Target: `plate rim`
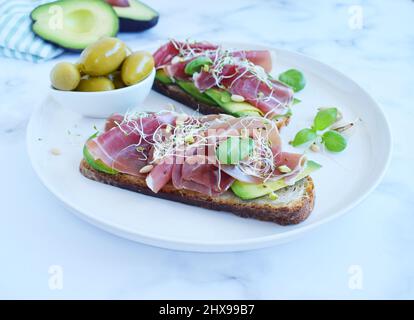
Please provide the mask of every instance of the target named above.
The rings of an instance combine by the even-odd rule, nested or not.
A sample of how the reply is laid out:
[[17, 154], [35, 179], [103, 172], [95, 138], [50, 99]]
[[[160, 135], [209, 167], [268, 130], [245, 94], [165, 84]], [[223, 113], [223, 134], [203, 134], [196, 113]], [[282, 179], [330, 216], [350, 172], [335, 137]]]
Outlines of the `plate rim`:
[[387, 155], [380, 167], [380, 172], [375, 178], [368, 189], [360, 196], [341, 209], [328, 216], [308, 225], [281, 233], [239, 240], [231, 240], [216, 242], [192, 241], [188, 241], [166, 237], [161, 237], [143, 233], [137, 233], [127, 227], [122, 227], [107, 223], [107, 221], [97, 219], [82, 210], [75, 204], [69, 203], [61, 193], [56, 190], [46, 179], [34, 159], [32, 148], [34, 148], [32, 141], [34, 126], [34, 122], [38, 111], [49, 97], [47, 95], [32, 111], [26, 132], [26, 149], [28, 153], [30, 162], [35, 172], [45, 187], [69, 209], [73, 213], [77, 216], [99, 228], [121, 237], [149, 245], [174, 250], [198, 252], [230, 252], [250, 250], [268, 247], [278, 244], [286, 242], [315, 229], [320, 226], [338, 218], [357, 206], [369, 196], [382, 180], [390, 164], [393, 147], [393, 140], [391, 128], [384, 111], [380, 105], [369, 93], [350, 77], [327, 64], [311, 57], [298, 52], [274, 47], [267, 45], [250, 42], [219, 41], [220, 44], [232, 46], [245, 46], [265, 48], [274, 51], [307, 59], [326, 68], [331, 72], [341, 77], [346, 79], [360, 91], [371, 103], [376, 109], [381, 119], [385, 125], [385, 133], [388, 139], [388, 143], [383, 145]]

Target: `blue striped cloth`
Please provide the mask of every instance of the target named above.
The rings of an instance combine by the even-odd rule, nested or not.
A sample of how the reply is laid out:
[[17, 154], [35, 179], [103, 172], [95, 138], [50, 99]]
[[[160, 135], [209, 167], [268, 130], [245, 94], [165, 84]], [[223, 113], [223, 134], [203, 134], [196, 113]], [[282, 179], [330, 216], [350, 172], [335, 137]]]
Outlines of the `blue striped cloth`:
[[8, 57], [17, 59], [30, 61], [35, 63], [51, 59], [63, 53], [64, 50], [46, 42], [34, 34], [31, 30], [31, 24], [30, 13], [36, 6], [50, 1], [8, 0], [0, 0], [0, 56]]

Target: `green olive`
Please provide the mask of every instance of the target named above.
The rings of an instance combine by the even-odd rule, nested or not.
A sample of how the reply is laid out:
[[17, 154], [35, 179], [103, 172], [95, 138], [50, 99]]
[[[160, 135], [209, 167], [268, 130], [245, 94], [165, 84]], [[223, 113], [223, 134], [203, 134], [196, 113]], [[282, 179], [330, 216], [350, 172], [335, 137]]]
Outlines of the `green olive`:
[[122, 71], [115, 71], [115, 72], [111, 74], [109, 78], [111, 79], [114, 85], [115, 89], [118, 89], [126, 87], [122, 79], [121, 72]]
[[79, 72], [81, 76], [81, 77], [85, 75], [82, 69], [83, 68], [81, 64], [79, 63], [75, 63], [74, 65], [77, 69]]
[[93, 76], [100, 76], [107, 75], [118, 69], [124, 60], [127, 54], [127, 48], [124, 42], [116, 38], [103, 38], [89, 46], [82, 52], [80, 60], [81, 69], [86, 74]]
[[81, 76], [79, 71], [75, 65], [67, 62], [62, 62], [55, 65], [50, 74], [50, 79], [53, 87], [60, 90], [69, 91], [74, 90], [78, 85], [80, 81]]
[[76, 89], [76, 91], [89, 92], [106, 91], [113, 90], [115, 89], [113, 82], [109, 79], [105, 77], [91, 77], [87, 79], [82, 79]]
[[128, 56], [125, 60], [122, 66], [122, 80], [127, 86], [135, 84], [139, 82], [148, 76], [151, 72], [154, 67], [154, 60], [152, 56], [149, 52], [143, 51], [137, 51]]

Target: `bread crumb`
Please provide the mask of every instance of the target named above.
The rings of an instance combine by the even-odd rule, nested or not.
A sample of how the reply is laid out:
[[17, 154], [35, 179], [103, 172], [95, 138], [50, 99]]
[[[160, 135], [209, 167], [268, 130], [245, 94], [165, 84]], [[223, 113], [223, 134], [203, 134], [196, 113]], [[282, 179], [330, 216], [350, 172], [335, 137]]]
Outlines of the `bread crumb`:
[[50, 153], [55, 156], [57, 156], [61, 155], [61, 151], [57, 148], [52, 148], [51, 150], [50, 148]]

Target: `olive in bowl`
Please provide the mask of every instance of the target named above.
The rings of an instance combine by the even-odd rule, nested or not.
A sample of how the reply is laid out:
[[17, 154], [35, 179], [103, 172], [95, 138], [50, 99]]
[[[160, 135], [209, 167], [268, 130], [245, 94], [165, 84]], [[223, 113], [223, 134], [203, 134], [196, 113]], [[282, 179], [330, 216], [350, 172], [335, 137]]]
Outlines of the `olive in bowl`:
[[126, 45], [121, 40], [114, 38], [104, 38], [90, 46], [83, 51], [79, 61], [73, 64], [68, 62], [58, 63], [52, 70], [50, 76], [52, 86], [51, 91], [52, 96], [62, 105], [86, 116], [92, 117], [105, 118], [115, 112], [124, 113], [140, 104], [150, 92], [155, 76], [154, 61], [150, 53], [143, 51], [132, 53]]
[[78, 113], [88, 117], [97, 118], [106, 118], [115, 113], [119, 113], [123, 114], [129, 110], [139, 110], [140, 105], [146, 98], [150, 92], [155, 78], [155, 69], [153, 69], [148, 77], [147, 77], [142, 81], [134, 85], [115, 90], [91, 92], [79, 91], [64, 91], [51, 88], [51, 95], [59, 104]]

